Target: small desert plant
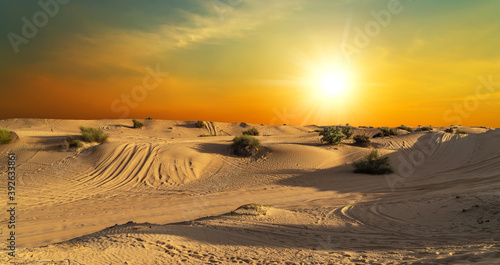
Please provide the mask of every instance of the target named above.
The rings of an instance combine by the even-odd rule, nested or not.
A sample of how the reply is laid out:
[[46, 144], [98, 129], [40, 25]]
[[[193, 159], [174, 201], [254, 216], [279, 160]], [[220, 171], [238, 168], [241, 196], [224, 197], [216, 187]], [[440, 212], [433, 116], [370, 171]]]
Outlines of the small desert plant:
[[196, 122], [195, 125], [197, 128], [204, 128], [205, 127], [205, 123], [204, 122], [199, 120], [199, 121]]
[[0, 144], [7, 144], [13, 141], [12, 136], [10, 131], [6, 129], [0, 128]]
[[404, 125], [400, 125], [402, 126], [398, 127], [399, 129], [404, 130], [405, 130], [411, 133], [412, 132], [414, 132], [414, 129], [411, 127], [406, 126]]
[[323, 137], [321, 139], [322, 142], [326, 142], [332, 145], [337, 145], [341, 143], [345, 136], [342, 132], [340, 128], [336, 127], [326, 127], [318, 134]]
[[448, 128], [444, 130], [444, 132], [449, 133], [454, 133], [454, 132], [453, 128]]
[[363, 147], [367, 147], [371, 146], [371, 142], [369, 137], [366, 135], [355, 135], [353, 138], [355, 142], [354, 144], [357, 146]]
[[260, 147], [260, 143], [258, 139], [249, 135], [241, 135], [241, 136], [234, 137], [232, 146], [233, 152], [235, 155], [244, 156], [251, 156], [257, 154], [258, 151]]
[[432, 131], [433, 129], [434, 128], [427, 126], [423, 126], [425, 127], [422, 127], [416, 130], [419, 131]]
[[245, 131], [243, 131], [243, 135], [250, 135], [257, 136], [259, 135], [259, 131], [254, 127], [251, 128]]
[[81, 148], [83, 145], [83, 143], [79, 140], [71, 136], [66, 138], [62, 145], [65, 149], [74, 148]]
[[267, 212], [271, 206], [266, 206], [258, 204], [249, 204], [238, 207], [236, 210], [231, 211], [230, 214], [234, 216], [237, 215], [251, 215], [256, 216], [263, 215], [267, 215]]
[[398, 133], [396, 128], [392, 128], [382, 127], [381, 129], [384, 134], [384, 136], [387, 136], [394, 135], [396, 136], [400, 134]]
[[382, 133], [384, 136], [388, 136], [390, 133], [389, 134], [390, 130], [388, 127], [381, 127], [380, 129]]
[[348, 140], [353, 134], [354, 133], [352, 128], [350, 127], [343, 127], [342, 130], [342, 134], [344, 134], [345, 135]]
[[466, 131], [458, 129], [458, 131], [457, 129], [455, 133], [458, 134], [468, 134]]
[[377, 175], [388, 174], [393, 173], [393, 169], [391, 168], [389, 158], [388, 156], [380, 157], [378, 155], [378, 150], [373, 150], [364, 160], [357, 161], [352, 164], [354, 168], [354, 173], [362, 173], [366, 174]]
[[399, 135], [396, 128], [381, 127], [380, 130], [382, 131], [378, 133], [373, 136], [373, 138], [394, 135], [396, 136]]
[[211, 135], [201, 134], [203, 135], [199, 135], [199, 137], [211, 137], [216, 135]]
[[104, 133], [102, 129], [98, 128], [86, 127], [81, 126], [80, 129], [84, 141], [89, 142], [93, 142], [104, 143], [108, 138], [108, 134]]
[[133, 121], [133, 128], [141, 128], [145, 125], [143, 123], [135, 119]]
[[149, 117], [145, 118], [145, 120], [153, 120], [153, 118], [152, 117]]

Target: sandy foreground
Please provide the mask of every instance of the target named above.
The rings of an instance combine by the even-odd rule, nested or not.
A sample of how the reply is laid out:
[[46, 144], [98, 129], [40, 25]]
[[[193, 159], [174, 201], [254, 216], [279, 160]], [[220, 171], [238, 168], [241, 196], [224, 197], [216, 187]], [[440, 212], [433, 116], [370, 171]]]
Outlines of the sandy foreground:
[[[352, 173], [351, 163], [367, 155], [371, 149], [352, 146], [352, 140], [347, 140], [339, 147], [321, 145], [316, 126], [268, 126], [255, 124], [206, 122], [207, 128], [196, 128], [193, 121], [147, 120], [143, 129], [133, 129], [131, 120], [68, 120], [12, 119], [0, 121], [0, 127], [16, 132], [20, 137], [16, 142], [0, 146], [1, 198], [2, 203], [0, 264], [356, 264], [462, 264], [467, 263], [500, 264], [500, 131], [481, 128], [463, 128], [469, 135], [444, 134], [444, 128], [436, 128], [431, 132], [400, 132], [400, 136], [376, 138], [371, 141], [381, 154], [389, 154], [396, 173], [384, 177]], [[8, 222], [7, 201], [7, 155], [10, 151], [17, 154], [16, 258], [7, 255]], [[261, 132], [260, 140], [263, 148], [255, 158], [239, 158], [230, 153], [232, 137], [253, 126]], [[81, 149], [62, 149], [61, 144], [67, 136], [79, 136], [79, 126], [101, 127], [111, 136], [106, 144], [87, 144]], [[375, 135], [378, 129], [356, 129], [355, 134]], [[204, 138], [199, 135], [217, 135]]]

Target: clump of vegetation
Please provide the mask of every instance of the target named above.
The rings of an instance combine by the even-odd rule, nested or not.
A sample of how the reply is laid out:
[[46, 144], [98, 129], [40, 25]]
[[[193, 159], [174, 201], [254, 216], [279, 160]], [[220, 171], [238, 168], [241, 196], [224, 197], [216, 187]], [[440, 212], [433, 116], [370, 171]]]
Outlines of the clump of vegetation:
[[363, 147], [367, 147], [371, 146], [371, 142], [369, 136], [365, 135], [355, 135], [353, 138], [355, 142], [353, 143], [357, 146]]
[[152, 117], [149, 117], [145, 118], [145, 120], [153, 120], [153, 118]]
[[195, 125], [197, 128], [204, 128], [205, 127], [205, 123], [204, 122], [199, 120], [199, 121], [196, 122]]
[[234, 137], [232, 146], [233, 152], [235, 155], [244, 156], [246, 157], [256, 155], [260, 147], [260, 143], [258, 139], [252, 136], [248, 135], [241, 135], [241, 136]]
[[457, 129], [455, 133], [458, 134], [468, 134], [466, 131], [458, 129], [458, 131]]
[[199, 135], [199, 137], [211, 137], [216, 135], [211, 135], [201, 134], [203, 135]]
[[145, 125], [143, 123], [135, 119], [133, 121], [133, 128], [141, 128]]
[[332, 145], [336, 145], [340, 144], [345, 137], [340, 128], [336, 127], [326, 127], [318, 134], [323, 137], [321, 139], [322, 142], [326, 142]]
[[259, 131], [254, 127], [251, 128], [245, 131], [243, 131], [243, 135], [250, 135], [257, 136], [259, 135]]
[[254, 216], [267, 215], [267, 211], [272, 207], [270, 206], [266, 206], [258, 204], [247, 204], [237, 208], [236, 210], [231, 211], [231, 215], [252, 215]]
[[[395, 136], [399, 135], [399, 134], [396, 128], [391, 128], [388, 130], [388, 134], [390, 135], [394, 135]], [[387, 132], [384, 132], [385, 135]]]
[[103, 143], [109, 138], [108, 134], [104, 133], [102, 129], [98, 128], [86, 127], [81, 126], [80, 129], [83, 139], [87, 142], [92, 142]]
[[397, 127], [400, 128], [398, 129], [405, 130], [411, 133], [412, 132], [414, 132], [414, 129], [411, 127], [403, 125], [399, 126], [401, 127]]
[[382, 137], [393, 135], [395, 135], [395, 136], [399, 135], [396, 128], [381, 127], [380, 130], [382, 131], [378, 133], [373, 136], [373, 138]]
[[352, 136], [354, 132], [352, 128], [350, 127], [343, 127], [342, 130], [342, 134], [344, 134], [348, 140], [351, 136]]
[[0, 144], [7, 144], [13, 141], [12, 135], [10, 131], [6, 129], [0, 128]]
[[423, 126], [425, 127], [418, 128], [417, 131], [431, 131], [434, 129], [432, 127], [428, 126]]
[[68, 136], [62, 144], [63, 148], [67, 149], [72, 148], [81, 148], [83, 145], [83, 143], [79, 140], [76, 138], [70, 136], [69, 138]]
[[444, 130], [444, 132], [449, 133], [454, 133], [454, 132], [453, 128], [448, 128]]
[[367, 174], [376, 175], [389, 174], [394, 172], [390, 164], [389, 157], [387, 156], [379, 157], [377, 150], [373, 150], [364, 160], [357, 161], [352, 164], [354, 168], [354, 173], [362, 173]]

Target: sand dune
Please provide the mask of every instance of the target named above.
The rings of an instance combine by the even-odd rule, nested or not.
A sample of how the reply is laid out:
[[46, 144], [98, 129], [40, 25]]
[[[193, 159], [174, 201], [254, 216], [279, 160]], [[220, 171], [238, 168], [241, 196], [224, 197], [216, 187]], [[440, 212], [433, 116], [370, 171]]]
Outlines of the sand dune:
[[[372, 139], [373, 145], [383, 154], [388, 154], [396, 173], [385, 176], [375, 176], [352, 173], [352, 162], [364, 157], [371, 149], [353, 146], [350, 138], [337, 148], [321, 144], [315, 126], [268, 126], [256, 124], [205, 122], [205, 128], [197, 128], [194, 121], [174, 121], [146, 120], [142, 129], [132, 129], [130, 120], [81, 121], [77, 120], [12, 119], [0, 121], [0, 127], [16, 132], [20, 138], [11, 144], [0, 146], [0, 165], [2, 185], [6, 186], [7, 152], [17, 153], [18, 195], [17, 258], [2, 255], [0, 263], [27, 264], [205, 264], [249, 263], [254, 264], [341, 264], [345, 263], [392, 264], [408, 263], [429, 264], [439, 263], [448, 264], [475, 262], [482, 264], [500, 263], [500, 192], [500, 131], [481, 128], [463, 128], [469, 135], [447, 134], [439, 127], [430, 132], [417, 132]], [[251, 127], [256, 127], [262, 134], [258, 137], [263, 147], [256, 157], [242, 158], [232, 155], [230, 148], [232, 138]], [[99, 127], [110, 134], [109, 142], [102, 144], [87, 144], [81, 149], [63, 149], [60, 145], [66, 137], [79, 135], [79, 126]], [[236, 208], [251, 203], [264, 206], [257, 212], [248, 207], [250, 215], [242, 214]], [[355, 134], [375, 135], [378, 129], [355, 129]], [[2, 216], [2, 228], [6, 226], [7, 218]]]

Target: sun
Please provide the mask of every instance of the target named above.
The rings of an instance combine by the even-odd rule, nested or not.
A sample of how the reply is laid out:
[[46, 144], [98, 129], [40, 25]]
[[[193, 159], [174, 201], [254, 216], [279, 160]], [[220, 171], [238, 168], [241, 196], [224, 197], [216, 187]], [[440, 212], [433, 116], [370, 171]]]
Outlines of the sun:
[[347, 91], [348, 87], [348, 78], [347, 73], [336, 69], [328, 70], [321, 73], [319, 75], [317, 78], [317, 88], [318, 86], [320, 96], [328, 96], [326, 97], [335, 96], [340, 96], [344, 95]]

